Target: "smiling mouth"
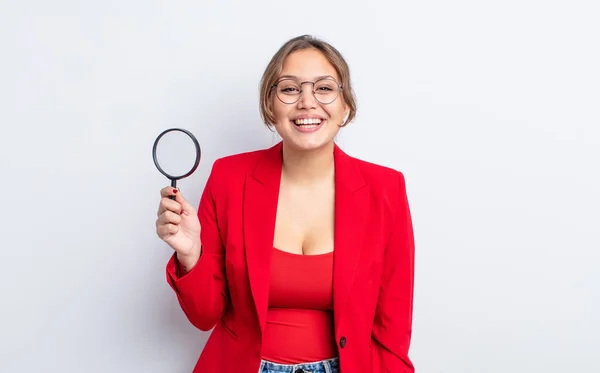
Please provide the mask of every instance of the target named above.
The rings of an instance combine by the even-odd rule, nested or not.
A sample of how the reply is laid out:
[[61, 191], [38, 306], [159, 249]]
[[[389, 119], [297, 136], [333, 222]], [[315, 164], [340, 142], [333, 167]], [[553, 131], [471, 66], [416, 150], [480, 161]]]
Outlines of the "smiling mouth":
[[293, 120], [290, 122], [294, 123], [295, 127], [298, 132], [307, 134], [316, 132], [322, 127], [326, 120], [322, 118], [305, 118]]
[[321, 124], [323, 120], [318, 118], [312, 118], [310, 119], [296, 119], [298, 120], [293, 121], [296, 126], [317, 126]]

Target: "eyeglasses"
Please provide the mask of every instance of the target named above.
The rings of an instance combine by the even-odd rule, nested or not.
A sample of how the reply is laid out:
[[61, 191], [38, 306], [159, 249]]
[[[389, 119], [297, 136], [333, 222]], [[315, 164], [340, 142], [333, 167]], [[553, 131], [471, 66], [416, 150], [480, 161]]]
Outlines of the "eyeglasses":
[[339, 94], [342, 89], [342, 85], [332, 78], [328, 77], [312, 82], [308, 81], [302, 82], [292, 78], [286, 78], [282, 79], [273, 85], [272, 88], [275, 88], [277, 98], [282, 102], [286, 104], [293, 104], [298, 102], [303, 92], [302, 85], [309, 83], [313, 85], [313, 89], [312, 91], [316, 100], [322, 104], [329, 104], [336, 100]]

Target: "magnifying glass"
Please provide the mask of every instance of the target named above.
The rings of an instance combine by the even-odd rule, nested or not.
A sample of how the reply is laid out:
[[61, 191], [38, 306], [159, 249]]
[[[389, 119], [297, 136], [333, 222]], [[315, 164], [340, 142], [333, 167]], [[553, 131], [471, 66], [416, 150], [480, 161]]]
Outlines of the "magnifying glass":
[[[200, 146], [196, 138], [190, 131], [180, 128], [171, 128], [162, 132], [156, 139], [154, 143], [152, 152], [155, 165], [159, 171], [169, 179], [173, 188], [177, 188], [177, 181], [191, 175], [198, 167], [201, 157], [201, 151]], [[168, 197], [174, 201], [175, 196]]]

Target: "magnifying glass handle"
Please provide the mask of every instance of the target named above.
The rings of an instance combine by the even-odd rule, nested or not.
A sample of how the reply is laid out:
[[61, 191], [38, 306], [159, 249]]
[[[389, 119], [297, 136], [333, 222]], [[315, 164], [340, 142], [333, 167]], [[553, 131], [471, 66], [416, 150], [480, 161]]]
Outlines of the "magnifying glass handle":
[[[174, 188], [176, 188], [177, 180], [175, 179], [174, 178], [171, 182], [171, 186]], [[177, 198], [174, 196], [169, 196], [170, 199], [174, 200]]]

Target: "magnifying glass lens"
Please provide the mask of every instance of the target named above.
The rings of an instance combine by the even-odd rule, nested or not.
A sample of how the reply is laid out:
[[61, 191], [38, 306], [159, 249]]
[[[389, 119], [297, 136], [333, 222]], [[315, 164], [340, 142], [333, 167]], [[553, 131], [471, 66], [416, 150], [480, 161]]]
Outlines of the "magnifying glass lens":
[[192, 139], [185, 133], [178, 131], [173, 131], [164, 134], [157, 143], [156, 150], [156, 159], [165, 173], [177, 177], [183, 176], [191, 170], [194, 166], [196, 155], [196, 148]]
[[[190, 175], [195, 171], [199, 164], [201, 157], [201, 151], [199, 143], [193, 134], [189, 130], [178, 128], [172, 128], [162, 132], [155, 141], [152, 150], [153, 158], [155, 165], [161, 173], [171, 180], [171, 187], [177, 187], [177, 181]], [[171, 200], [176, 198], [174, 196], [170, 196]]]

